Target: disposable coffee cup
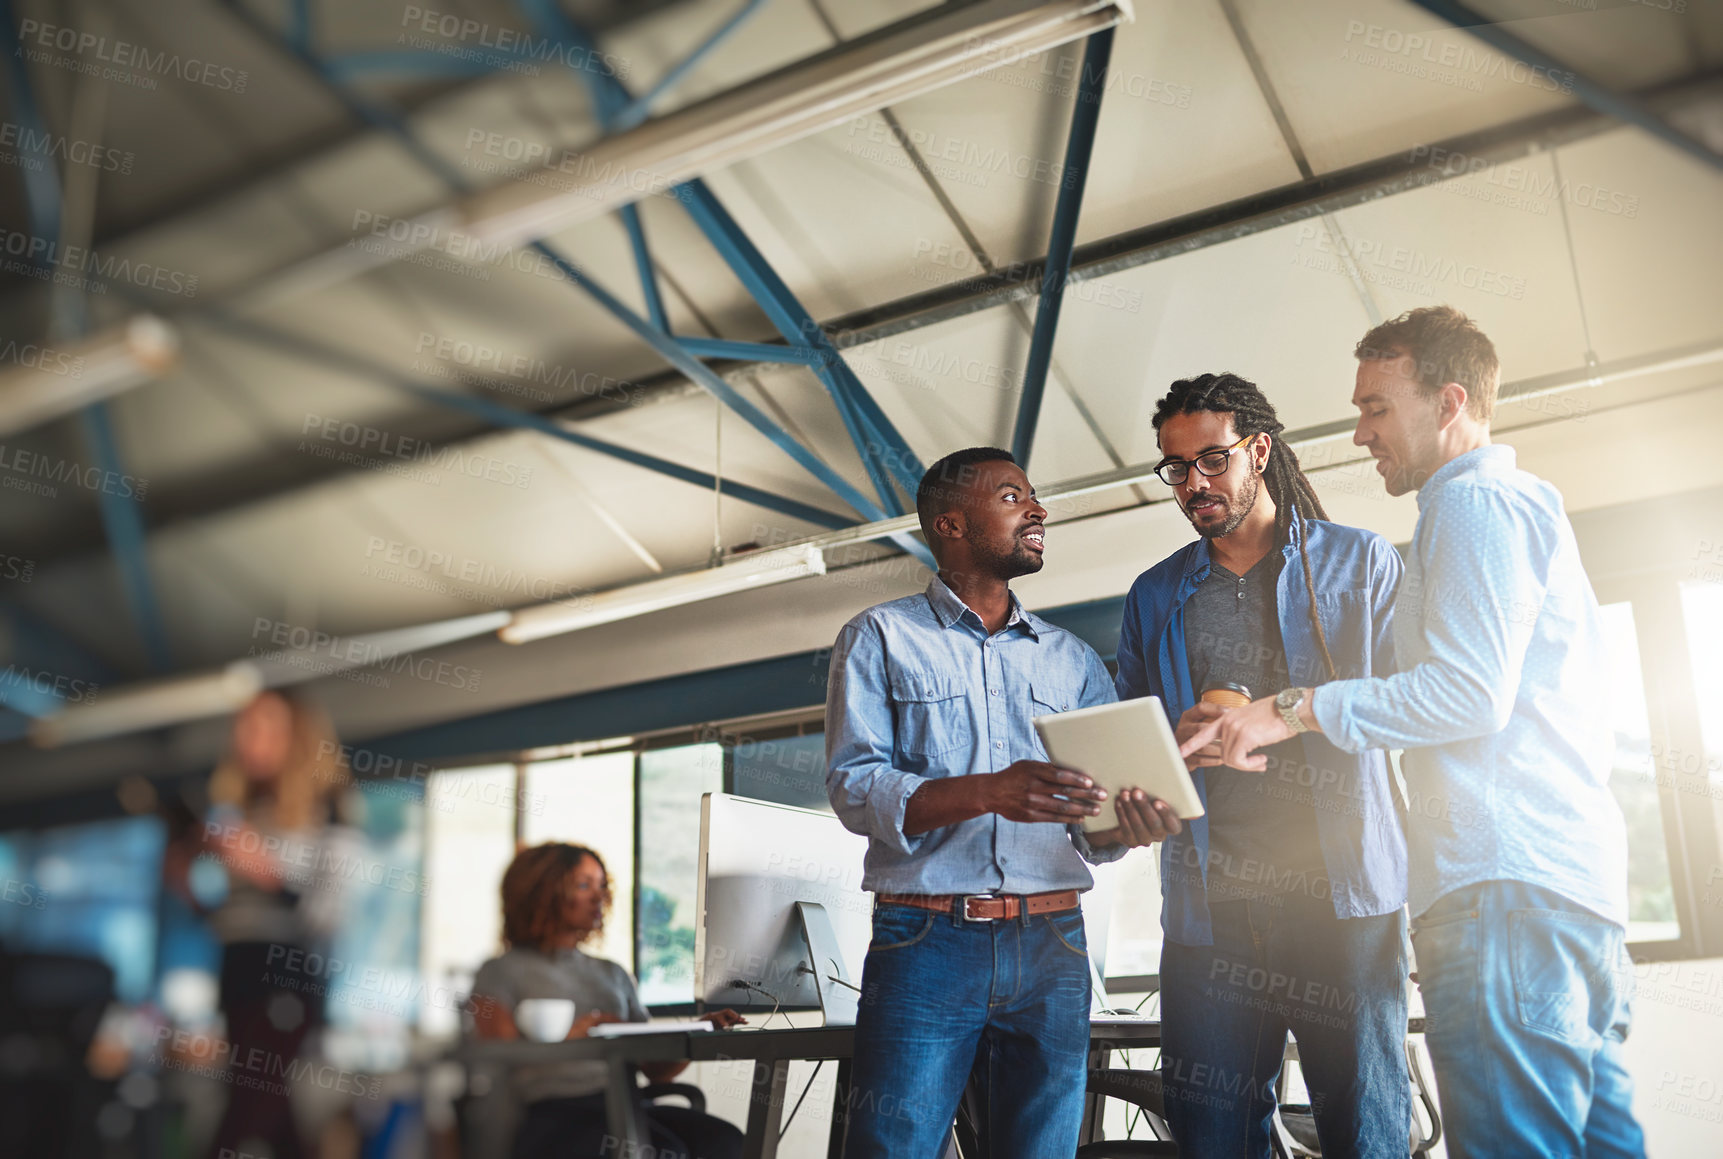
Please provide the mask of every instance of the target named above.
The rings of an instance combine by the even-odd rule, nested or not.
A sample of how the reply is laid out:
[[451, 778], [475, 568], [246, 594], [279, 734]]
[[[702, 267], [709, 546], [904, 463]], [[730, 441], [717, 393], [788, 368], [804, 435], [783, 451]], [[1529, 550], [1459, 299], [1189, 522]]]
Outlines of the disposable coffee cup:
[[1204, 689], [1200, 696], [1201, 702], [1215, 704], [1224, 708], [1234, 708], [1248, 705], [1252, 699], [1249, 687], [1236, 683], [1224, 682], [1211, 685]]
[[515, 1022], [523, 1037], [536, 1042], [558, 1042], [566, 1039], [575, 1021], [576, 1008], [573, 999], [534, 998], [521, 1000], [515, 1007]]

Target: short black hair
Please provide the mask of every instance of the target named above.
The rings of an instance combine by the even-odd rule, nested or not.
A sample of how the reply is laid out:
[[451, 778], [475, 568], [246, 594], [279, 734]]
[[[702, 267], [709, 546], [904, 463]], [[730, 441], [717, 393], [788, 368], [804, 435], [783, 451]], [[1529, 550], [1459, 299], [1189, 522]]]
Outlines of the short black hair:
[[960, 491], [975, 480], [976, 475], [973, 469], [976, 465], [989, 462], [1004, 462], [1016, 465], [1016, 460], [1010, 452], [999, 448], [982, 446], [963, 449], [948, 454], [931, 465], [924, 474], [917, 488], [916, 509], [922, 531], [931, 546], [935, 542], [931, 523], [940, 514], [948, 510]]

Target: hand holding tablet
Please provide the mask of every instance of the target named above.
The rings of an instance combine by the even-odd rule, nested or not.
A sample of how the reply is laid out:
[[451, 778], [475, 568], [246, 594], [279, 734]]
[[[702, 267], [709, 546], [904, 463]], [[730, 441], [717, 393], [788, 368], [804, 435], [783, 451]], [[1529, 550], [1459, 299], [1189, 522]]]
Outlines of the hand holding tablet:
[[[1168, 803], [1181, 820], [1201, 816], [1204, 811], [1159, 699], [1151, 697], [1036, 717], [1033, 722], [1053, 763], [1082, 772], [1117, 803], [1121, 795], [1134, 789]], [[1096, 833], [1116, 827], [1106, 813], [1083, 820], [1085, 833]], [[1143, 809], [1149, 805], [1133, 795]]]

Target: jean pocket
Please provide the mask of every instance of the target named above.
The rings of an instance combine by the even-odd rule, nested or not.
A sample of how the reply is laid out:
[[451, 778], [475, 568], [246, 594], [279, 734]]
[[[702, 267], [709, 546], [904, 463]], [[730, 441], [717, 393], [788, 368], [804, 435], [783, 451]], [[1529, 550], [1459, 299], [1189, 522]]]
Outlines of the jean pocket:
[[913, 945], [925, 938], [941, 915], [914, 907], [888, 904], [875, 907], [873, 915], [873, 930], [868, 952], [895, 950]]
[[1067, 950], [1087, 958], [1086, 933], [1080, 909], [1047, 915], [1046, 921], [1057, 939]]
[[1481, 894], [1478, 887], [1467, 887], [1445, 894], [1411, 922], [1411, 931], [1414, 937], [1421, 931], [1478, 918], [1480, 912]]
[[1520, 1022], [1525, 1027], [1561, 1041], [1595, 1049], [1612, 1018], [1612, 1004], [1605, 1000], [1620, 948], [1621, 930], [1602, 918], [1572, 911], [1527, 909], [1510, 912], [1508, 938], [1514, 997]]

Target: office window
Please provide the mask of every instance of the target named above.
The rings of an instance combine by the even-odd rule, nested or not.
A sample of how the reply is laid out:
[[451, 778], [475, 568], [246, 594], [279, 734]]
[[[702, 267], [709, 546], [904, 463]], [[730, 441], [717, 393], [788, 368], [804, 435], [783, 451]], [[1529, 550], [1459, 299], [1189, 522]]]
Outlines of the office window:
[[15, 949], [89, 956], [103, 960], [114, 970], [117, 997], [133, 1004], [151, 998], [155, 982], [157, 917], [164, 835], [162, 824], [155, 817], [140, 817], [11, 834], [0, 843], [0, 863], [5, 870], [0, 909], [0, 938]]
[[[501, 950], [500, 880], [514, 853], [515, 811], [515, 768], [511, 765], [495, 765], [437, 772], [428, 777], [425, 792], [425, 893], [422, 901], [421, 964], [426, 987], [468, 993], [477, 967]], [[450, 1036], [460, 1029], [459, 1012], [450, 1006], [427, 1002], [421, 1009], [420, 1028], [427, 1035]]]
[[425, 1006], [453, 1007], [453, 994], [422, 983], [420, 965], [421, 893], [429, 888], [424, 874], [425, 836], [423, 786], [412, 782], [386, 779], [361, 783], [355, 788], [357, 841], [342, 875], [341, 924], [330, 951], [345, 966], [329, 978], [326, 1002], [328, 1022], [335, 1040], [325, 1044], [346, 1065], [373, 1071], [393, 1070], [406, 1062], [409, 1028], [421, 1020]]
[[602, 937], [584, 947], [587, 952], [616, 961], [634, 971], [634, 851], [635, 753], [623, 752], [542, 762], [526, 766], [520, 807], [522, 840], [529, 846], [556, 840], [593, 848], [604, 861], [614, 900]]
[[636, 963], [642, 999], [647, 1005], [691, 1002], [701, 795], [723, 789], [723, 750], [719, 744], [709, 743], [646, 751], [638, 759], [639, 858]]
[[1108, 979], [1158, 974], [1163, 938], [1161, 922], [1162, 896], [1160, 867], [1160, 846], [1156, 845], [1146, 850], [1134, 850], [1120, 861], [1108, 866], [1095, 867], [1097, 882], [1103, 870], [1113, 873], [1110, 925], [1103, 973]]
[[1610, 786], [1622, 810], [1626, 824], [1629, 854], [1629, 942], [1669, 941], [1680, 936], [1655, 766], [1652, 759], [1651, 734], [1637, 632], [1631, 603], [1625, 601], [1602, 605], [1602, 624], [1610, 654], [1610, 706], [1615, 747]]
[[823, 732], [768, 740], [737, 743], [732, 751], [732, 783], [735, 794], [794, 806], [831, 811], [825, 785], [825, 738]]
[[1723, 785], [1723, 654], [1719, 650], [1723, 645], [1723, 581], [1702, 580], [1682, 584], [1681, 599], [1689, 652], [1692, 660], [1695, 699], [1699, 709], [1699, 724], [1706, 755], [1702, 763], [1695, 759], [1684, 762], [1682, 771], [1695, 772], [1703, 768], [1712, 787]]

